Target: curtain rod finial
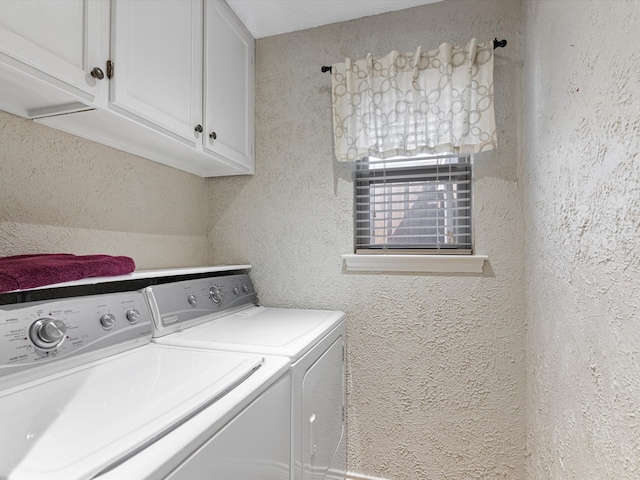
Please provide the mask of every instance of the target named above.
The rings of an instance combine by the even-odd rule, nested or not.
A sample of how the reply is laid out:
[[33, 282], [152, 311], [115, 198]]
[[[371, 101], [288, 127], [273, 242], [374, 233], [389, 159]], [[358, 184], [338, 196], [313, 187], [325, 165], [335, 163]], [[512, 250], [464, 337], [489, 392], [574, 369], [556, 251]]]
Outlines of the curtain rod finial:
[[498, 41], [497, 36], [495, 39], [494, 37], [493, 45], [494, 49], [498, 48], [502, 48], [506, 46], [507, 44], [507, 40], [505, 39]]

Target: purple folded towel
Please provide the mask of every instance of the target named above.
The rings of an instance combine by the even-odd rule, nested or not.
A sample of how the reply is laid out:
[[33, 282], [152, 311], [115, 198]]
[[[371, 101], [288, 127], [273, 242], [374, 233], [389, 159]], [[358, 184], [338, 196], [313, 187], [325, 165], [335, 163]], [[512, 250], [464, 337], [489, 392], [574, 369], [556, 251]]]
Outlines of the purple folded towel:
[[35, 255], [22, 255], [0, 258], [0, 293], [16, 290], [24, 290], [37, 287], [92, 277], [124, 275], [135, 271], [135, 264], [132, 258], [123, 256], [95, 255], [78, 256], [70, 254], [39, 254]]

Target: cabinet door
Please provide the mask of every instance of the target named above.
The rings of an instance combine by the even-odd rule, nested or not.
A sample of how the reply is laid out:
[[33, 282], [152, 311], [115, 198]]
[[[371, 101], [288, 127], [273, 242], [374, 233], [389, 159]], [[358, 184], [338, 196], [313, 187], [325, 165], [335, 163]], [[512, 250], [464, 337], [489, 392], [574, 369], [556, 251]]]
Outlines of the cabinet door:
[[254, 116], [254, 40], [222, 0], [205, 0], [205, 96], [204, 100], [205, 118], [205, 130], [204, 147], [207, 151], [245, 166], [249, 171], [253, 172]]
[[89, 74], [94, 67], [104, 68], [108, 46], [108, 0], [0, 0], [0, 61], [19, 71], [25, 71], [32, 76], [45, 80], [51, 80], [59, 89], [69, 91], [80, 98], [92, 102], [106, 83], [98, 81]]
[[112, 58], [114, 69], [110, 87], [110, 107], [151, 127], [162, 130], [168, 135], [194, 145], [200, 141], [201, 134], [193, 129], [202, 122], [202, 39], [203, 7], [202, 0], [165, 0], [157, 2], [149, 2], [133, 0], [114, 0], [113, 5], [112, 20]]

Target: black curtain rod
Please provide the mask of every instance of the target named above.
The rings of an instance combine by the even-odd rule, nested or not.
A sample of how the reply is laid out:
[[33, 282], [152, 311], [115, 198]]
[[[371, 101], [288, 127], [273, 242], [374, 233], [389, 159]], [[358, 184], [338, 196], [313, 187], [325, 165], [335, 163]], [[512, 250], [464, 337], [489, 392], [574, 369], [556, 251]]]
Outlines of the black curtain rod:
[[[493, 48], [495, 49], [500, 48], [504, 48], [507, 44], [507, 40], [505, 39], [499, 41], [496, 37], [493, 42]], [[321, 69], [322, 73], [331, 72], [331, 66], [322, 66]]]

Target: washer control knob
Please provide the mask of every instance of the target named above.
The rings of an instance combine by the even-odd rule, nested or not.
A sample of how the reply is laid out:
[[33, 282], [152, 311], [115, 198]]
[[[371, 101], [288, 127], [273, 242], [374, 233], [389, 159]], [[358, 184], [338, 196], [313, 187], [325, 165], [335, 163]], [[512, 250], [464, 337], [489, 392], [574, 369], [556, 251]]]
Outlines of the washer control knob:
[[29, 335], [33, 343], [38, 347], [46, 350], [55, 348], [61, 344], [64, 341], [67, 329], [66, 325], [60, 320], [49, 318], [41, 318], [32, 324], [29, 330]]
[[104, 329], [109, 330], [115, 325], [116, 319], [114, 315], [112, 314], [103, 314], [100, 318], [100, 323]]
[[193, 307], [195, 307], [197, 304], [198, 300], [196, 295], [190, 294], [187, 298], [189, 304]]
[[238, 287], [233, 287], [233, 294], [237, 296], [238, 294], [239, 296], [240, 291]]
[[136, 309], [131, 309], [126, 312], [126, 317], [129, 323], [133, 325], [134, 324], [135, 324], [139, 321], [140, 317], [140, 312]]
[[242, 286], [242, 290], [246, 295], [249, 291], [249, 287], [245, 284], [243, 284]]
[[217, 305], [220, 305], [222, 302], [224, 297], [224, 293], [221, 291], [219, 287], [215, 286], [210, 288], [209, 292], [211, 300]]

